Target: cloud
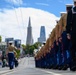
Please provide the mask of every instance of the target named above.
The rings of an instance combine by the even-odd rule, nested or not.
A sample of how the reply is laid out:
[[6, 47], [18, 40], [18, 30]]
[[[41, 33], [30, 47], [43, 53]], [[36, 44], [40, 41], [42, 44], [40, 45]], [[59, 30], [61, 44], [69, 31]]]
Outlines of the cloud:
[[34, 3], [37, 5], [48, 6], [49, 6], [49, 4], [43, 3]]
[[13, 3], [16, 5], [22, 5], [23, 4], [23, 0], [5, 0], [6, 2]]
[[[56, 24], [56, 20], [59, 18], [57, 17], [51, 13], [38, 9], [32, 8], [17, 8], [14, 10], [15, 9], [7, 10], [9, 9], [4, 10], [4, 14], [3, 12], [0, 12], [0, 30], [1, 28], [0, 33], [3, 37], [3, 41], [6, 37], [14, 37], [15, 39], [19, 39], [18, 38], [22, 40], [22, 43], [26, 44], [24, 43], [26, 43], [27, 31], [29, 16], [31, 17], [32, 35], [33, 33], [34, 42], [36, 42], [38, 37], [40, 36], [40, 28], [41, 26], [45, 26], [46, 32], [46, 37], [48, 38], [50, 33], [55, 26]], [[21, 14], [20, 9], [22, 12], [22, 17]], [[23, 22], [22, 20], [23, 17]]]

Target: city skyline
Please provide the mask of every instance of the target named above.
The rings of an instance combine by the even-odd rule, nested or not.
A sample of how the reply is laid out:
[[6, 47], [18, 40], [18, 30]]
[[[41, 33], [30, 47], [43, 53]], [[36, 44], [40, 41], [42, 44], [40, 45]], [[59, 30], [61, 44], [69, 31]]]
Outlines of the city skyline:
[[53, 0], [35, 0], [37, 1], [33, 0], [28, 0], [30, 1], [26, 0], [27, 1], [23, 0], [0, 0], [0, 34], [3, 38], [3, 40], [7, 37], [14, 37], [15, 39], [17, 38], [22, 40], [22, 44], [23, 42], [25, 45], [26, 41], [27, 33], [28, 20], [29, 16], [31, 17], [32, 29], [33, 29], [32, 34], [33, 32], [34, 42], [36, 42], [38, 37], [39, 37], [39, 30], [42, 25], [44, 25], [46, 28], [46, 39], [47, 39], [50, 33], [55, 26], [56, 24], [56, 20], [60, 18], [60, 12], [64, 12], [66, 11], [66, 7], [65, 4], [69, 4], [73, 3], [73, 0], [56, 0], [56, 2]]

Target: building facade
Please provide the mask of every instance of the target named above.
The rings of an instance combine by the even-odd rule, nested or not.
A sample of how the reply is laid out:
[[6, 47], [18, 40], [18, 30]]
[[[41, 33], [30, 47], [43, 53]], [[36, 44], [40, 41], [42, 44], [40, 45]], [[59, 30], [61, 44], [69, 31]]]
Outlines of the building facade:
[[5, 41], [7, 45], [7, 47], [10, 42], [17, 48], [21, 48], [21, 40], [19, 39], [9, 38], [5, 38]]

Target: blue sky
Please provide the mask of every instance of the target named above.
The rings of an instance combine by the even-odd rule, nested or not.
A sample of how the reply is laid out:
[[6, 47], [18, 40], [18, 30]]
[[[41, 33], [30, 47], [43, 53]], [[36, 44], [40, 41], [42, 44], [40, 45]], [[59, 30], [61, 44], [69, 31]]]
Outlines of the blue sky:
[[11, 0], [0, 0], [0, 9], [12, 9], [13, 5], [13, 3], [15, 8], [22, 7], [27, 8], [25, 7], [30, 7], [44, 10], [54, 14], [59, 17], [60, 16], [60, 12], [62, 12], [66, 11], [65, 8], [65, 4], [69, 4], [73, 3], [73, 0], [12, 0], [14, 1], [14, 3], [10, 1], [13, 1]]

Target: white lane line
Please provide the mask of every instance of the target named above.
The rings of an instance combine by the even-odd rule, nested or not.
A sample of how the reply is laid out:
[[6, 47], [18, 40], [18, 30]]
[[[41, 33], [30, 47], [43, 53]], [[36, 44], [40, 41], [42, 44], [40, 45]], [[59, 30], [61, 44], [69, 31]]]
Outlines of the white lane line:
[[26, 67], [22, 65], [25, 65], [23, 63], [25, 59], [24, 59], [20, 65], [22, 66], [18, 66], [18, 67], [7, 72], [1, 73], [0, 75], [6, 75], [14, 73], [18, 71], [20, 71], [24, 69]]
[[55, 73], [53, 72], [40, 69], [37, 70], [43, 71], [50, 74], [55, 75], [63, 75], [61, 74]]
[[7, 71], [1, 71], [0, 74], [8, 72], [10, 72], [10, 70], [5, 70]]
[[14, 73], [18, 71], [20, 71], [24, 68], [15, 68], [17, 69], [13, 69], [7, 72], [0, 74], [1, 75], [5, 75]]

